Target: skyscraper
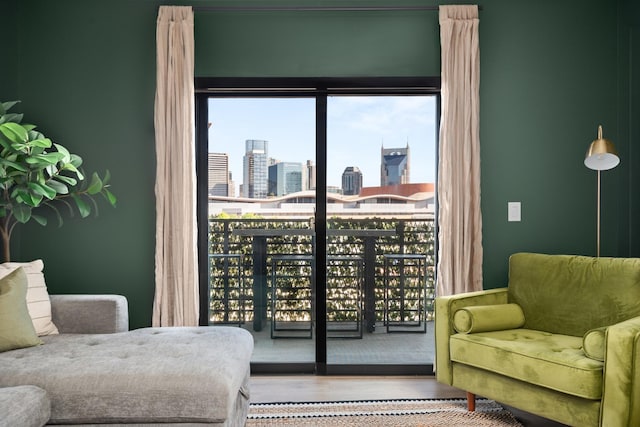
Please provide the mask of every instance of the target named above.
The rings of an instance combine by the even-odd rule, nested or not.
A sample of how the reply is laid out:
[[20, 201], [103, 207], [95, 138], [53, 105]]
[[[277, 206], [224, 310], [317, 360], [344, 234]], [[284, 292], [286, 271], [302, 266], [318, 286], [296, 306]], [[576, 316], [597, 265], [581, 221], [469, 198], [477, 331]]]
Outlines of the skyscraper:
[[273, 165], [269, 166], [269, 187], [268, 191], [269, 195], [282, 196], [296, 192], [302, 191], [302, 182], [303, 168], [301, 163], [293, 162], [278, 162]]
[[303, 184], [303, 190], [314, 190], [316, 187], [316, 166], [312, 160], [307, 160], [305, 167], [305, 178], [304, 176], [305, 181]]
[[406, 148], [392, 148], [386, 149], [382, 146], [381, 150], [381, 186], [384, 186], [410, 183], [410, 149], [408, 143]]
[[262, 140], [245, 140], [245, 154], [243, 157], [243, 175], [242, 196], [249, 198], [266, 198], [268, 193], [268, 172], [267, 168], [268, 152], [268, 141]]
[[229, 196], [229, 158], [227, 153], [208, 153], [208, 191], [209, 195], [220, 196]]
[[358, 195], [362, 189], [363, 177], [362, 173], [359, 168], [354, 166], [349, 166], [351, 167], [346, 167], [342, 175], [342, 193], [345, 195]]

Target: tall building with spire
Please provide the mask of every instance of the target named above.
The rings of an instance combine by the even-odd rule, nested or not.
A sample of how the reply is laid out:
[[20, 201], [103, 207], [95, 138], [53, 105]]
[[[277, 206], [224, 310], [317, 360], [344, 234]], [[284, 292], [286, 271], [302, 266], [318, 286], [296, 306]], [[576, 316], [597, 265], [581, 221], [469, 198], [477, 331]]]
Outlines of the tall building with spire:
[[243, 157], [243, 175], [242, 196], [248, 198], [266, 198], [268, 194], [268, 141], [262, 140], [245, 140], [245, 154]]
[[402, 184], [406, 184], [410, 183], [410, 149], [408, 143], [405, 148], [389, 148], [385, 149], [383, 145], [381, 148], [381, 176], [380, 185], [385, 186]]

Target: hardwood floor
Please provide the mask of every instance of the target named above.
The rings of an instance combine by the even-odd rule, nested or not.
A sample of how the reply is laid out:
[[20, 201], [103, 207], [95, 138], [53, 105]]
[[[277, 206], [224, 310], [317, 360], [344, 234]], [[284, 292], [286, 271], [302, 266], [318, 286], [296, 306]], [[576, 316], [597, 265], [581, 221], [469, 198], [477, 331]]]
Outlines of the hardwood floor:
[[[437, 382], [433, 377], [427, 376], [325, 376], [303, 375], [252, 375], [250, 380], [251, 402], [256, 403], [281, 402], [340, 401], [355, 400], [429, 398], [466, 398], [465, 392]], [[513, 409], [509, 408], [525, 427], [561, 427], [564, 425]]]

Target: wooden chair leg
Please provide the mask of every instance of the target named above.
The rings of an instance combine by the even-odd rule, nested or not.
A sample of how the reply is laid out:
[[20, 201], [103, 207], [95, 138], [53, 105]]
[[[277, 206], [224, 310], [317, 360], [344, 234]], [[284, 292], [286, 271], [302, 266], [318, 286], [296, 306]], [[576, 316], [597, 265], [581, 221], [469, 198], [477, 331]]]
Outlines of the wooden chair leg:
[[468, 392], [467, 393], [467, 403], [468, 411], [473, 412], [475, 411], [475, 394]]

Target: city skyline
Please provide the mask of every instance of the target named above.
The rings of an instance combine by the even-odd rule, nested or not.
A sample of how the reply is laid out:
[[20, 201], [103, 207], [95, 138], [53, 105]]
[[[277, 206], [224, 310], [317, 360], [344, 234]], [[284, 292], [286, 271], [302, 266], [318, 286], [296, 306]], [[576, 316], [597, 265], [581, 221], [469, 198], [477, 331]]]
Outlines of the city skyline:
[[[435, 182], [435, 155], [436, 119], [435, 96], [364, 96], [359, 97], [329, 97], [327, 112], [327, 186], [341, 187], [342, 174], [347, 167], [358, 167], [363, 173], [363, 187], [380, 186], [381, 148], [404, 148], [410, 144], [412, 161], [411, 182]], [[209, 152], [227, 153], [229, 157], [229, 168], [237, 189], [242, 183], [245, 142], [252, 139], [269, 141], [268, 157], [283, 162], [296, 162], [305, 164], [309, 160], [317, 164], [315, 157], [315, 100], [311, 98], [211, 98], [209, 105]]]

